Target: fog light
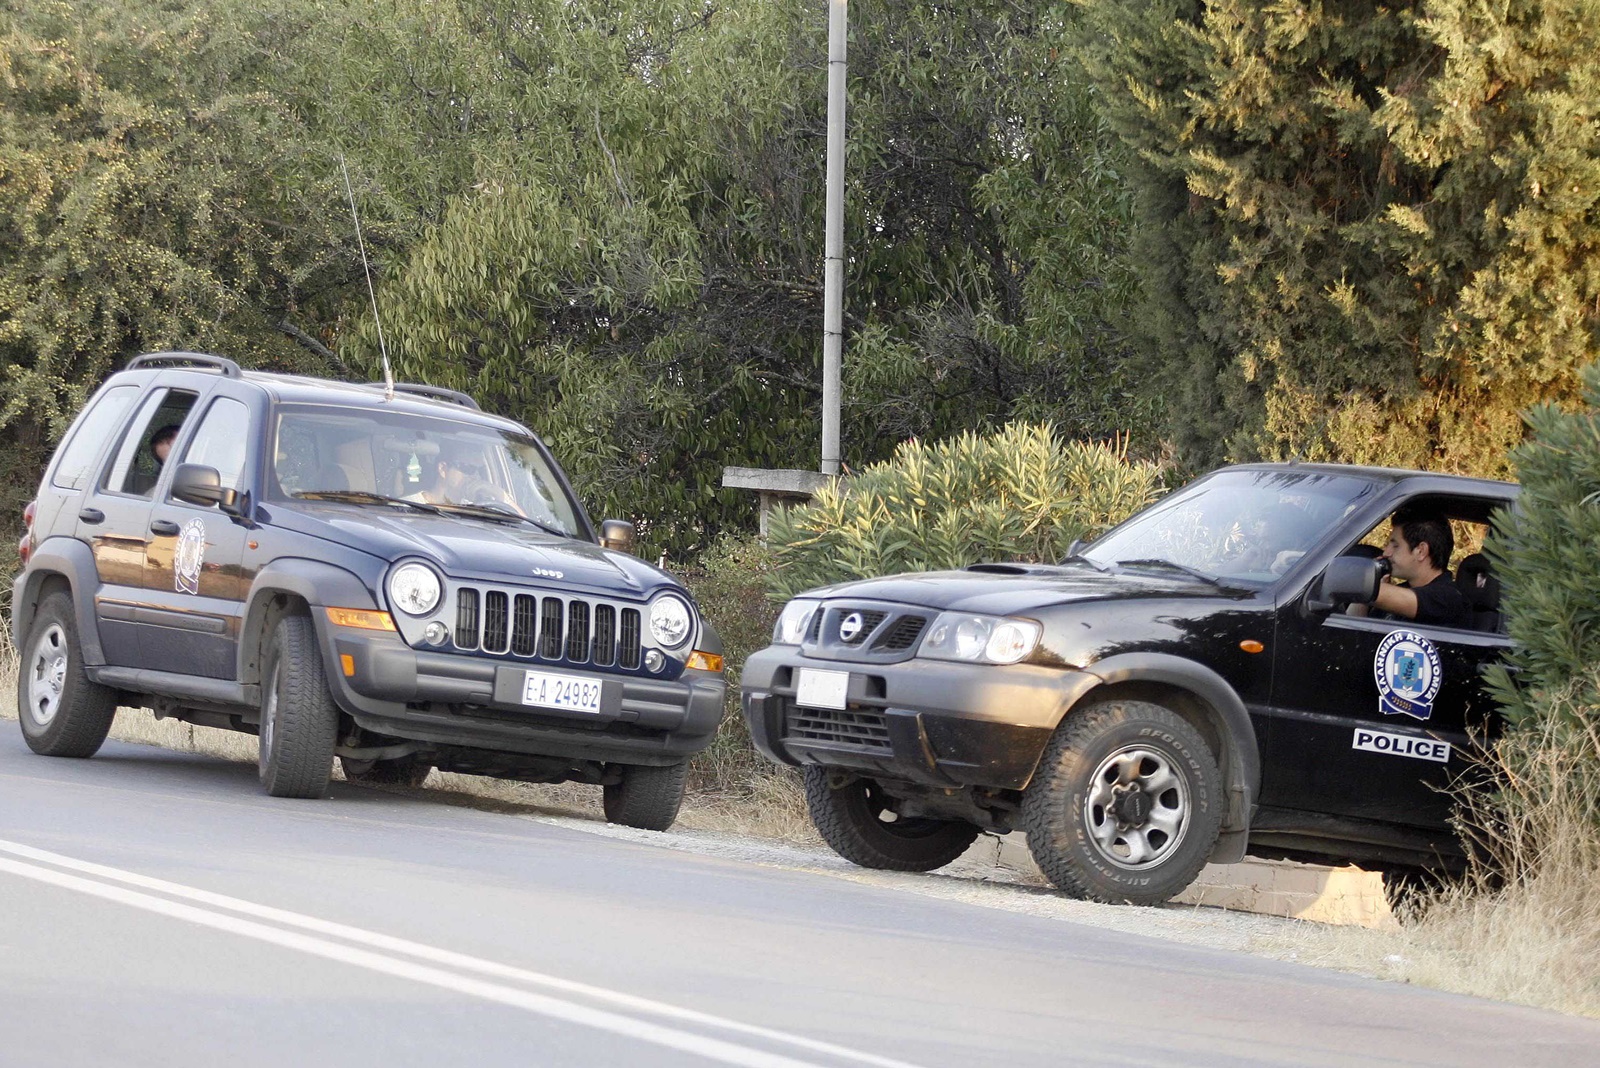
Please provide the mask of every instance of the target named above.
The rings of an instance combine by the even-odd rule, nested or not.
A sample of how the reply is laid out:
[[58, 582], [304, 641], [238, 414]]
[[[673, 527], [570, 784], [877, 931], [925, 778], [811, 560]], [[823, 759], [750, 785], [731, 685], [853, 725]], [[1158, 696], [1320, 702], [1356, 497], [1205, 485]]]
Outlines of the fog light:
[[441, 621], [433, 621], [428, 624], [424, 632], [424, 638], [430, 645], [440, 645], [445, 642], [449, 634], [448, 628]]
[[659, 672], [662, 668], [665, 662], [665, 657], [659, 650], [651, 649], [645, 653], [644, 662], [646, 669], [651, 672]]

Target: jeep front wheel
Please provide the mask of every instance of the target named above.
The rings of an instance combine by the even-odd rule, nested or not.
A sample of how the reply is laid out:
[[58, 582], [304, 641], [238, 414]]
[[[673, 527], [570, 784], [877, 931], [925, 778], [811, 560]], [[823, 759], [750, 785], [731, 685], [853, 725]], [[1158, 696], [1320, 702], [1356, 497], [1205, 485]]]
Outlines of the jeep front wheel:
[[603, 785], [603, 809], [608, 822], [639, 829], [665, 831], [674, 823], [684, 798], [688, 763], [684, 762], [665, 766], [627, 765], [620, 767], [620, 781]]
[[330, 778], [339, 718], [325, 677], [322, 657], [311, 618], [291, 615], [281, 620], [274, 632], [266, 663], [259, 731], [259, 774], [267, 793], [273, 797], [314, 798], [324, 795]]
[[85, 673], [73, 602], [67, 593], [57, 592], [46, 597], [38, 608], [24, 645], [17, 681], [19, 721], [26, 743], [36, 753], [48, 756], [83, 758], [92, 756], [102, 745], [114, 720], [116, 705], [114, 691], [93, 682]]
[[919, 817], [901, 817], [893, 810], [890, 796], [874, 780], [859, 778], [832, 781], [829, 769], [814, 764], [802, 768], [809, 815], [826, 843], [839, 855], [861, 867], [901, 871], [929, 871], [947, 865], [965, 853], [981, 831], [967, 822]]
[[1141, 701], [1109, 701], [1076, 710], [1058, 727], [1044, 753], [1036, 777], [1024, 795], [1022, 814], [1031, 853], [1050, 882], [1070, 895], [1108, 903], [1160, 904], [1186, 888], [1204, 866], [1220, 834], [1222, 786], [1216, 759], [1199, 733], [1185, 720], [1161, 706]]

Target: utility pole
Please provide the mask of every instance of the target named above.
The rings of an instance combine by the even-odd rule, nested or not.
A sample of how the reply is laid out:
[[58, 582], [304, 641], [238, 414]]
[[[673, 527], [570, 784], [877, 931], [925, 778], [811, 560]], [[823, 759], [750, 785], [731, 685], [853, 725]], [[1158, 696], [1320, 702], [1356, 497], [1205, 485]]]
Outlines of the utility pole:
[[839, 475], [841, 462], [840, 427], [843, 281], [844, 277], [843, 244], [847, 0], [829, 0], [828, 117], [826, 159], [825, 269], [821, 472], [825, 475]]

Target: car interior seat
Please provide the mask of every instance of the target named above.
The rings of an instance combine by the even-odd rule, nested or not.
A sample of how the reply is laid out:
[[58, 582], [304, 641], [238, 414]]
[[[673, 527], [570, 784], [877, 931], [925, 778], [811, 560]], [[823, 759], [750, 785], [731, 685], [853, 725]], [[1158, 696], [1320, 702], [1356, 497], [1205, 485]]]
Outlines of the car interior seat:
[[1463, 559], [1457, 569], [1455, 580], [1457, 586], [1468, 603], [1473, 630], [1497, 632], [1502, 629], [1502, 614], [1499, 607], [1500, 595], [1500, 583], [1494, 575], [1488, 560], [1483, 553], [1473, 553]]

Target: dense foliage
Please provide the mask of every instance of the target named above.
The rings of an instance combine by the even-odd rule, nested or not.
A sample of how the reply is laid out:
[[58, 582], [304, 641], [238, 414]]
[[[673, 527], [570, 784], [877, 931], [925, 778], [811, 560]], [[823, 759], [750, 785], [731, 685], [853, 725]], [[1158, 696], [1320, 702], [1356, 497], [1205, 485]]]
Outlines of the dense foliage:
[[1142, 317], [1155, 383], [1167, 392], [1174, 436], [1186, 455], [1202, 463], [1223, 457], [1328, 458], [1491, 474], [1504, 472], [1506, 451], [1522, 437], [1521, 412], [1537, 401], [1574, 397], [1578, 367], [1596, 356], [1600, 312], [1600, 123], [1600, 4], [1592, 0], [1514, 0], [1498, 4], [1437, 0], [1381, 6], [1331, 2], [1264, 4], [1243, 0], [1081, 0], [1091, 30], [1082, 49], [1119, 130], [1138, 154], [1139, 241], [1149, 303]]
[[1052, 426], [1014, 423], [991, 435], [964, 434], [929, 446], [915, 439], [901, 445], [890, 460], [869, 466], [856, 478], [824, 488], [810, 504], [778, 511], [769, 526], [769, 542], [776, 566], [770, 585], [775, 596], [786, 597], [829, 583], [898, 572], [962, 568], [975, 562], [1001, 560], [1054, 561], [1064, 557], [1074, 539], [1093, 537], [1154, 499], [1161, 487], [1159, 470], [1151, 463], [1130, 459], [1124, 448], [1066, 440]]

